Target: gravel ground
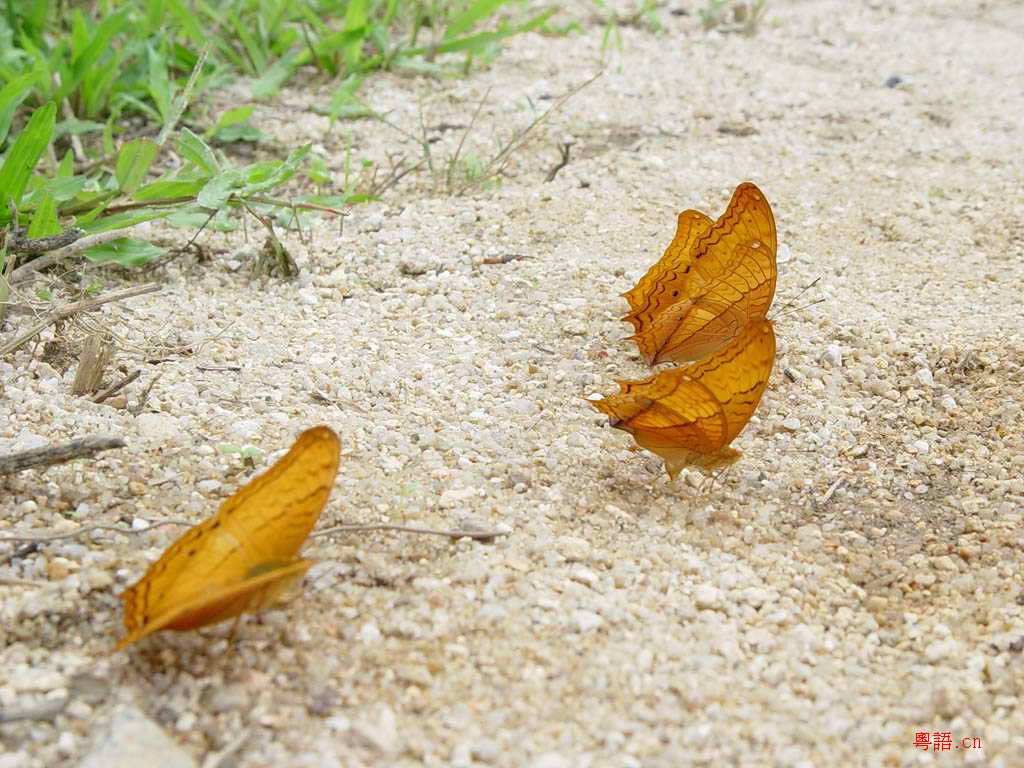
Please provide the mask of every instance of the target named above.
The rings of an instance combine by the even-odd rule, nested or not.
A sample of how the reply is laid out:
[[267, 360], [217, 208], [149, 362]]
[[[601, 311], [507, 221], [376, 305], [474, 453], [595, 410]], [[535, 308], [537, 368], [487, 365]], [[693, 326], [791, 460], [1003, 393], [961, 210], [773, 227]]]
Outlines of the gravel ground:
[[[367, 84], [367, 99], [412, 135], [426, 124], [436, 169], [412, 172], [378, 203], [353, 209], [342, 230], [326, 219], [287, 241], [303, 272], [295, 282], [253, 277], [246, 264], [259, 245], [255, 231], [201, 236], [206, 262], [184, 257], [152, 275], [163, 287], [89, 318], [118, 334], [116, 365], [143, 372], [124, 399], [97, 405], [68, 394], [83, 328], [72, 324], [0, 361], [0, 453], [91, 433], [123, 435], [129, 446], [94, 459], [4, 478], [1, 533], [55, 534], [140, 518], [198, 521], [314, 423], [330, 424], [345, 444], [340, 476], [319, 527], [352, 521], [509, 527], [511, 534], [491, 544], [381, 533], [313, 538], [304, 552], [318, 559], [298, 600], [243, 622], [233, 644], [226, 626], [155, 637], [112, 657], [121, 622], [118, 596], [181, 531], [167, 526], [130, 536], [104, 531], [29, 547], [0, 542], [0, 705], [6, 716], [49, 708], [51, 717], [0, 724], [0, 767], [140, 765], [132, 750], [157, 750], [167, 766], [500, 766], [504, 768], [673, 768], [677, 766], [1024, 766], [1024, 472], [1024, 321], [1019, 299], [1024, 288], [1023, 8], [1019, 2], [775, 2], [756, 36], [701, 31], [698, 19], [658, 9], [665, 31], [625, 25], [603, 76], [571, 99], [515, 153], [500, 185], [444, 195], [446, 165], [470, 121], [484, 101], [461, 153], [486, 161], [498, 145], [599, 68], [603, 28], [586, 3], [562, 12], [582, 29], [566, 37], [522, 36], [489, 68], [452, 82], [382, 74]], [[745, 457], [709, 490], [694, 470], [669, 484], [656, 457], [637, 451], [582, 399], [643, 373], [619, 299], [670, 241], [677, 211], [692, 206], [718, 216], [737, 182], [753, 179], [773, 203], [781, 240], [778, 299], [779, 359], [760, 409], [736, 443]], [[258, 111], [259, 127], [286, 146], [310, 140], [339, 177], [349, 140], [354, 158], [423, 157], [419, 142], [369, 120], [334, 127], [310, 110], [328, 96], [298, 87]], [[949, 755], [914, 746], [918, 732], [951, 734]], [[569, 137], [573, 158], [550, 184], [543, 180]], [[222, 442], [260, 449], [252, 463], [217, 449]], [[153, 229], [153, 238], [178, 245], [182, 232]], [[108, 287], [140, 278], [103, 273]], [[132, 408], [158, 374], [141, 414]]]

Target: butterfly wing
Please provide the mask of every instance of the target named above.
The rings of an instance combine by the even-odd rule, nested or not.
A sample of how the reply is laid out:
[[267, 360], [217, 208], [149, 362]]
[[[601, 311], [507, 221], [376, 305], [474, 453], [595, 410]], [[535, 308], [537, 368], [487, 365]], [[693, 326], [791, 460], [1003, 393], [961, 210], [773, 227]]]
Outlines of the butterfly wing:
[[299, 559], [280, 567], [276, 567], [235, 584], [212, 588], [189, 601], [175, 606], [145, 623], [132, 629], [115, 647], [115, 652], [153, 633], [167, 629], [180, 631], [193, 629], [237, 617], [243, 613], [256, 611], [274, 604], [294, 584], [299, 581], [307, 570], [315, 563], [311, 560]]
[[673, 283], [673, 276], [682, 274], [684, 269], [691, 263], [694, 244], [713, 226], [712, 219], [697, 210], [686, 210], [679, 214], [675, 237], [658, 261], [647, 271], [634, 288], [623, 295], [632, 309], [623, 319], [633, 324], [635, 330], [639, 332], [667, 307], [679, 299], [672, 294], [681, 288]]
[[593, 403], [594, 407], [609, 416], [612, 425], [631, 433], [638, 444], [662, 457], [670, 477], [674, 478], [683, 466], [694, 465], [710, 468], [735, 460], [740, 454], [728, 446], [750, 419], [763, 393], [774, 361], [775, 339], [770, 321], [762, 320], [749, 325], [735, 338], [697, 363], [663, 371], [642, 381], [620, 382], [620, 393]]
[[224, 502], [217, 515], [190, 529], [155, 562], [140, 581], [121, 595], [125, 603], [124, 623], [129, 635], [185, 605], [225, 588], [236, 587], [261, 568], [291, 562], [314, 525], [327, 501], [336, 473], [340, 455], [340, 443], [334, 432], [325, 427], [316, 427], [303, 433], [292, 448], [264, 474], [254, 479]]
[[648, 294], [654, 311], [633, 312], [635, 332], [632, 338], [649, 364], [698, 359], [732, 338], [747, 322], [765, 315], [773, 299], [777, 275], [776, 260], [777, 238], [774, 218], [767, 200], [756, 186], [748, 182], [738, 186], [725, 213], [692, 243], [689, 261], [654, 267], [660, 272]]

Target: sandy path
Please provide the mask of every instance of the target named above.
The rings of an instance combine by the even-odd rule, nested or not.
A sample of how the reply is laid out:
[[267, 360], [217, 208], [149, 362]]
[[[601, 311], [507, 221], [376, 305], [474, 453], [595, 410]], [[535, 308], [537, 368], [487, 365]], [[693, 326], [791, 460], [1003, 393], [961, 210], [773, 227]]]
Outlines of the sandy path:
[[[202, 518], [253, 472], [216, 445], [253, 443], [262, 469], [307, 425], [329, 423], [346, 445], [341, 474], [321, 526], [354, 519], [452, 527], [467, 519], [513, 531], [495, 545], [382, 535], [313, 540], [306, 552], [320, 559], [300, 600], [243, 623], [237, 644], [227, 645], [227, 628], [151, 639], [129, 654], [105, 655], [121, 630], [117, 596], [176, 535], [170, 527], [131, 539], [108, 534], [52, 544], [0, 566], [1, 592], [0, 707], [16, 709], [73, 691], [73, 703], [55, 720], [0, 725], [2, 768], [77, 763], [117, 703], [136, 706], [197, 759], [233, 744], [238, 766], [491, 766], [540, 768], [714, 765], [1024, 765], [1023, 392], [1024, 195], [1022, 191], [1024, 9], [1016, 2], [942, 2], [772, 4], [769, 20], [754, 38], [702, 33], [694, 19], [662, 13], [664, 34], [627, 27], [603, 77], [568, 103], [515, 158], [501, 186], [454, 198], [432, 193], [429, 173], [412, 177], [383, 203], [355, 209], [344, 227], [319, 221], [309, 241], [289, 240], [304, 273], [296, 283], [254, 279], [234, 262], [244, 234], [208, 236], [212, 263], [173, 265], [163, 290], [108, 314], [128, 343], [117, 359], [158, 379], [144, 416], [71, 398], [59, 358], [41, 363], [24, 350], [0, 364], [4, 403], [0, 449], [87, 433], [124, 434], [130, 447], [95, 461], [7, 479], [1, 533], [145, 517]], [[717, 216], [737, 182], [755, 180], [774, 206], [781, 236], [779, 306], [817, 277], [822, 303], [779, 319], [780, 358], [758, 414], [736, 443], [745, 459], [707, 494], [694, 472], [669, 485], [655, 457], [637, 452], [580, 399], [645, 370], [626, 336], [619, 297], [669, 242], [678, 210], [693, 206]], [[486, 158], [500, 138], [597, 70], [601, 30], [581, 7], [582, 35], [517, 39], [491, 69], [448, 84], [384, 75], [367, 91], [400, 127], [466, 122], [489, 87], [492, 91], [464, 151]], [[296, 90], [261, 112], [261, 128], [289, 143], [313, 139], [336, 169], [346, 140], [306, 109], [324, 96]], [[356, 157], [418, 156], [415, 143], [371, 123], [348, 124]], [[917, 732], [951, 732], [953, 754], [933, 755], [913, 746]], [[574, 159], [549, 185], [542, 182], [565, 135], [574, 138]], [[435, 158], [453, 152], [459, 131], [436, 132]], [[525, 257], [492, 266], [482, 260], [515, 254]]]

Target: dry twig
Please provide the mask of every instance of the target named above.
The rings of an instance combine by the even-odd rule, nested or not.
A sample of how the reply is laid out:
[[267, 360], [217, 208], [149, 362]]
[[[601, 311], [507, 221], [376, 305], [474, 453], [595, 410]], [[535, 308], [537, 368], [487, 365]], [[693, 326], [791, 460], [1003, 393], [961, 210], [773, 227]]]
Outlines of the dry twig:
[[38, 448], [0, 456], [0, 475], [12, 474], [36, 466], [48, 466], [79, 458], [90, 457], [100, 452], [126, 446], [125, 442], [119, 438], [107, 437], [86, 437], [58, 445]]
[[160, 286], [156, 283], [145, 284], [115, 291], [68, 304], [52, 311], [36, 322], [27, 330], [11, 341], [0, 347], [0, 357], [16, 350], [50, 326], [81, 312], [91, 311], [105, 304], [156, 291]]

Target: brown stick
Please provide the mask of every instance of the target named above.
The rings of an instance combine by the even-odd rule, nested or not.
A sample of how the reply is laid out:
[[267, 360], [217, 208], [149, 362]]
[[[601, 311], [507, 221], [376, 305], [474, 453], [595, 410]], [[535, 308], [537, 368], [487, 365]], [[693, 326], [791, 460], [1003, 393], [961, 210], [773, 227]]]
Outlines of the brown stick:
[[26, 720], [52, 720], [62, 713], [67, 707], [71, 697], [45, 701], [36, 705], [19, 709], [10, 709], [0, 710], [0, 723], [8, 723]]
[[315, 533], [311, 536], [318, 537], [340, 532], [394, 531], [418, 534], [442, 536], [454, 539], [469, 538], [480, 541], [491, 541], [500, 536], [509, 535], [505, 532], [494, 531], [446, 530], [430, 529], [392, 524], [353, 524], [336, 526]]
[[159, 290], [160, 286], [156, 283], [149, 283], [111, 292], [92, 298], [71, 303], [52, 311], [16, 338], [0, 347], [0, 357], [16, 350], [50, 326], [75, 314], [95, 309], [105, 304]]
[[141, 374], [141, 370], [135, 370], [135, 371], [109, 387], [98, 393], [92, 398], [92, 402], [97, 403], [101, 403], [114, 395], [126, 386], [136, 380]]
[[0, 475], [12, 474], [36, 466], [48, 466], [79, 458], [90, 457], [102, 451], [125, 447], [126, 443], [119, 438], [105, 437], [86, 437], [62, 444], [27, 450], [11, 454], [0, 455]]

